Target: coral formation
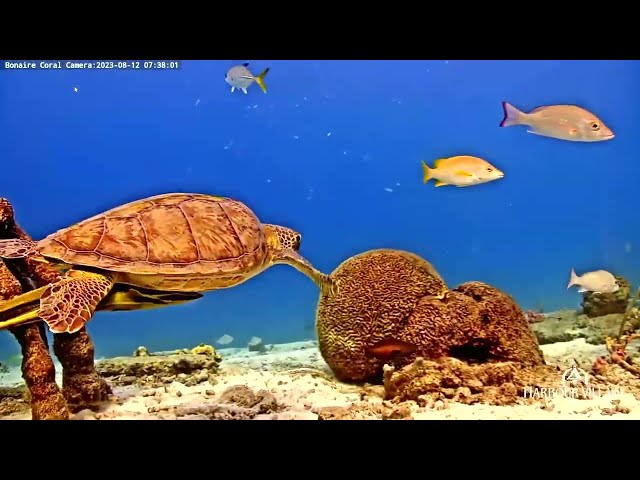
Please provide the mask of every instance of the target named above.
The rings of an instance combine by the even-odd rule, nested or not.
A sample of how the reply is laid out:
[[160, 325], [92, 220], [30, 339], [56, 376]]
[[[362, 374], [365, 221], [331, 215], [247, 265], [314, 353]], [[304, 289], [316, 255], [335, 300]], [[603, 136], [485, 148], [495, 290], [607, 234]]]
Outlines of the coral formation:
[[415, 401], [421, 406], [433, 407], [436, 401], [451, 401], [468, 404], [479, 403], [498, 405], [514, 404], [527, 399], [536, 400], [534, 392], [542, 388], [560, 388], [561, 373], [556, 367], [543, 365], [528, 367], [518, 362], [498, 362], [470, 365], [456, 358], [445, 357], [437, 360], [416, 359], [413, 363], [398, 370], [390, 366], [385, 367], [384, 378], [385, 398], [394, 402]]
[[574, 310], [570, 310], [566, 309], [555, 312], [550, 312], [546, 314], [543, 322], [531, 324], [531, 328], [536, 336], [540, 345], [570, 341], [576, 339], [583, 338], [589, 343], [593, 345], [602, 345], [607, 337], [616, 336], [620, 328], [624, 315], [622, 314], [611, 314], [600, 317], [589, 317]]
[[[99, 377], [94, 367], [94, 352], [92, 343], [85, 329], [68, 338], [54, 338], [54, 351], [58, 341], [63, 346], [57, 349], [63, 356], [56, 354], [63, 367], [63, 390], [61, 394], [55, 382], [55, 371], [46, 340], [46, 333], [42, 323], [15, 327], [11, 330], [21, 345], [23, 357], [23, 375], [31, 393], [31, 400], [34, 418], [61, 419], [68, 418], [68, 410], [63, 396], [71, 395], [65, 399], [73, 405], [82, 406], [86, 400], [89, 404], [106, 399], [110, 391], [105, 381]], [[0, 261], [2, 268], [0, 275], [0, 294], [5, 301], [34, 288], [42, 287], [59, 279], [59, 273], [47, 264], [27, 259]], [[13, 207], [6, 199], [0, 199], [0, 226], [1, 238], [30, 238], [15, 221]], [[68, 351], [73, 358], [63, 358]]]
[[529, 322], [521, 309], [511, 296], [494, 287], [481, 282], [474, 281], [464, 283], [455, 288], [453, 292], [460, 293], [472, 300], [474, 313], [469, 317], [463, 318], [456, 312], [452, 312], [450, 319], [452, 329], [455, 333], [455, 338], [450, 339], [449, 356], [465, 359], [511, 361], [531, 366], [543, 364], [544, 359], [538, 343], [529, 326]]
[[66, 401], [55, 380], [55, 366], [50, 355], [45, 333], [42, 323], [15, 327], [11, 331], [19, 342], [23, 358], [22, 365], [22, 375], [29, 392], [32, 420], [65, 420], [69, 418], [69, 411]]
[[53, 349], [62, 366], [62, 374], [63, 394], [70, 408], [74, 412], [84, 408], [94, 406], [108, 398], [112, 392], [106, 381], [99, 376], [95, 369], [94, 360], [94, 346], [85, 328], [73, 334], [57, 334], [53, 336]]
[[[49, 353], [46, 341], [46, 334], [39, 324], [31, 324], [10, 328], [11, 332], [16, 338], [21, 347], [22, 357], [22, 371], [24, 380], [29, 390], [33, 420], [46, 419], [68, 419], [69, 413], [65, 400], [55, 381], [55, 368]], [[23, 286], [18, 279], [18, 275], [26, 280], [30, 276], [21, 274], [28, 268], [25, 261], [17, 260], [6, 261], [0, 260], [0, 301], [8, 300], [23, 293], [27, 289], [32, 288], [27, 281]], [[4, 199], [0, 199], [0, 238], [22, 237], [22, 233], [14, 222], [13, 209], [10, 203]]]
[[26, 390], [23, 386], [19, 388], [14, 388], [0, 387], [0, 416], [5, 416], [17, 413], [28, 411], [30, 407], [28, 399], [29, 396]]
[[598, 317], [610, 314], [621, 314], [625, 313], [631, 294], [631, 288], [629, 283], [624, 277], [616, 276], [616, 280], [620, 288], [616, 292], [610, 293], [604, 293], [584, 292], [581, 304], [582, 312], [589, 317]]
[[197, 355], [215, 356], [218, 354], [213, 346], [202, 343], [197, 346], [192, 349], [191, 348], [191, 353]]
[[[539, 365], [545, 362], [525, 315], [511, 297], [495, 288], [480, 282], [469, 282], [447, 291], [444, 281], [429, 262], [411, 253], [387, 249], [369, 251], [352, 257], [341, 264], [331, 275], [341, 286], [336, 296], [320, 295], [317, 313], [317, 330], [321, 354], [338, 379], [345, 381], [379, 381], [384, 363], [401, 366], [409, 363], [418, 356], [431, 359], [449, 356], [471, 361], [513, 361], [528, 365]], [[380, 350], [390, 354], [384, 358], [379, 355]], [[387, 341], [383, 348], [375, 348]]]
[[250, 339], [250, 340], [247, 346], [248, 350], [254, 352], [265, 353], [267, 350], [261, 338], [255, 336]]
[[350, 258], [340, 264], [330, 276], [339, 283], [340, 287], [336, 295], [321, 294], [317, 309], [316, 324], [320, 353], [339, 380], [364, 381], [380, 373], [383, 362], [367, 354], [367, 348], [382, 340], [398, 335], [420, 299], [429, 296], [440, 295], [446, 288], [445, 283], [430, 263], [412, 253], [387, 249], [367, 251]]
[[123, 385], [136, 384], [140, 386], [158, 386], [168, 384], [175, 381], [189, 385], [194, 385], [207, 381], [216, 382], [215, 376], [222, 358], [216, 351], [211, 355], [193, 353], [189, 349], [186, 354], [181, 351], [173, 353], [155, 353], [141, 356], [125, 357], [119, 357], [103, 360], [97, 363], [96, 367], [102, 376], [109, 379], [113, 385]]
[[133, 356], [136, 357], [144, 356], [148, 356], [150, 355], [147, 348], [144, 346], [140, 346], [134, 351]]

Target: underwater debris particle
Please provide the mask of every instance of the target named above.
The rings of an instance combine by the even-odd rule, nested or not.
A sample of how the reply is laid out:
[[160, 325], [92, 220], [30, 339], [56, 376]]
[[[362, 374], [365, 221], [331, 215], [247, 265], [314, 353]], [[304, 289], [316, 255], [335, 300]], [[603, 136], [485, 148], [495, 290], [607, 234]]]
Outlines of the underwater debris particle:
[[299, 136], [298, 135], [294, 135], [293, 138], [297, 140], [299, 139]]
[[255, 109], [258, 107], [258, 104], [254, 104], [252, 108]]
[[386, 187], [384, 190], [390, 193], [392, 193], [394, 190], [392, 188]]
[[401, 185], [400, 182], [396, 182], [395, 184], [396, 186], [400, 186]]
[[77, 93], [79, 92], [79, 90], [78, 86], [74, 86], [73, 89], [74, 92]]
[[327, 135], [327, 137], [330, 137], [332, 134], [332, 132], [328, 132]]
[[343, 151], [343, 155], [347, 155], [347, 151], [345, 151], [347, 150]]
[[271, 179], [266, 179], [266, 181], [267, 183], [271, 183]]
[[632, 246], [630, 242], [626, 242], [624, 246], [624, 249], [625, 253], [631, 253], [632, 249]]
[[194, 106], [197, 107], [200, 103], [200, 99], [198, 98], [195, 102]]

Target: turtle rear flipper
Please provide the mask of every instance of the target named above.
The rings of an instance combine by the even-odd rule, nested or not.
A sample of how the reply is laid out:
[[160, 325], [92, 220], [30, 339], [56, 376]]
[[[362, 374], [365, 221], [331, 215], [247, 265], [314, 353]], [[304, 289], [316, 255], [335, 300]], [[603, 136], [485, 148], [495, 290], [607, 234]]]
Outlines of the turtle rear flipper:
[[47, 324], [53, 333], [73, 333], [79, 330], [92, 318], [99, 303], [108, 295], [114, 284], [112, 279], [106, 275], [78, 270], [71, 270], [63, 279], [47, 287], [41, 298], [39, 315]]
[[4, 239], [0, 241], [0, 257], [6, 259], [23, 258], [31, 254], [36, 252], [37, 243], [33, 241], [25, 239]]

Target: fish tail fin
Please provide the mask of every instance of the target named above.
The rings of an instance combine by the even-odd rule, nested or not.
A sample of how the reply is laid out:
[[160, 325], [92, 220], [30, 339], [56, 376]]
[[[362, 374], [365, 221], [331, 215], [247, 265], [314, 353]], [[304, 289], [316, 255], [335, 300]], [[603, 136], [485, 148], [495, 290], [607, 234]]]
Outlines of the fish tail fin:
[[261, 90], [265, 93], [267, 93], [267, 88], [264, 79], [268, 73], [270, 69], [268, 66], [267, 68], [260, 73], [255, 79], [256, 83], [260, 86]]
[[572, 268], [569, 282], [567, 286], [567, 288], [568, 290], [571, 286], [576, 285], [579, 280], [579, 278], [576, 274], [574, 268]]
[[423, 159], [422, 163], [423, 175], [423, 184], [427, 184], [428, 180], [432, 178], [432, 168], [431, 170]]
[[525, 114], [521, 111], [509, 103], [504, 100], [502, 103], [504, 115], [503, 119], [500, 124], [500, 127], [506, 127], [523, 124], [522, 120]]

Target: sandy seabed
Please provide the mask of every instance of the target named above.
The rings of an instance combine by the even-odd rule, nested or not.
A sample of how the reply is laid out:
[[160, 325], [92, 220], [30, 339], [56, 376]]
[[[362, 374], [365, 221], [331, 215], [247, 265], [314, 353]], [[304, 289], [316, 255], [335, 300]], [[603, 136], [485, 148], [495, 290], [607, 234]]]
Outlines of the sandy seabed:
[[[469, 405], [450, 401], [439, 401], [425, 407], [413, 402], [394, 403], [383, 399], [384, 390], [382, 386], [360, 386], [341, 383], [334, 380], [328, 367], [319, 354], [316, 342], [306, 341], [269, 346], [266, 353], [249, 352], [245, 349], [220, 349], [223, 358], [217, 372], [196, 383], [173, 381], [157, 387], [113, 384], [113, 398], [93, 410], [85, 409], [75, 414], [72, 419], [124, 420], [129, 419], [301, 419], [306, 420], [329, 419], [595, 419], [640, 419], [640, 391], [626, 391], [623, 386], [615, 395], [595, 395], [591, 398], [581, 399], [559, 396], [532, 404], [523, 400], [514, 405], [500, 406], [477, 403]], [[597, 356], [606, 354], [604, 346], [590, 345], [581, 339], [542, 346], [547, 364], [559, 366], [563, 370], [571, 366], [574, 359], [591, 363]], [[7, 387], [24, 385], [19, 370], [14, 370], [0, 375], [0, 385]], [[0, 419], [31, 419], [30, 410], [5, 416]], [[56, 363], [59, 384], [61, 367]]]

